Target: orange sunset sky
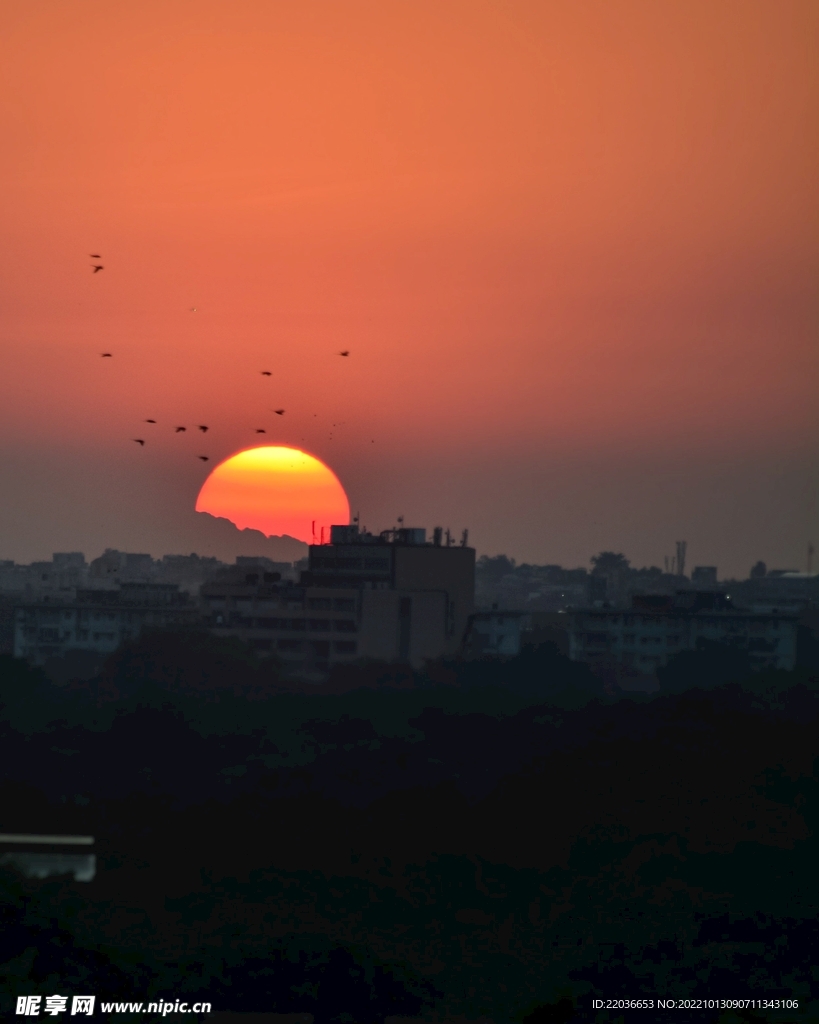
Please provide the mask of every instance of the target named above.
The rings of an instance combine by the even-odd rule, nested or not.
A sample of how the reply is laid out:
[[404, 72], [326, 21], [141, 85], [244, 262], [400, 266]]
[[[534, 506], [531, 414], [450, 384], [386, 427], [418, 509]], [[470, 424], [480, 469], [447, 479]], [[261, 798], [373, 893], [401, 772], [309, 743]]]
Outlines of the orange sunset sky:
[[[28, 0], [0, 3], [0, 346], [0, 558], [48, 558], [53, 550], [185, 552], [231, 556], [191, 533], [192, 508], [210, 466], [257, 441], [260, 428], [270, 443], [302, 447], [332, 467], [367, 527], [385, 529], [401, 514], [408, 525], [466, 527], [479, 552], [576, 566], [604, 547], [622, 551], [637, 564], [661, 564], [677, 539], [688, 539], [689, 561], [744, 576], [754, 560], [804, 569], [807, 541], [819, 544], [817, 497], [819, 4], [806, 2], [495, 0], [218, 0]], [[207, 436], [171, 434], [175, 424], [210, 424]], [[92, 275], [90, 253], [101, 253], [105, 271]]]

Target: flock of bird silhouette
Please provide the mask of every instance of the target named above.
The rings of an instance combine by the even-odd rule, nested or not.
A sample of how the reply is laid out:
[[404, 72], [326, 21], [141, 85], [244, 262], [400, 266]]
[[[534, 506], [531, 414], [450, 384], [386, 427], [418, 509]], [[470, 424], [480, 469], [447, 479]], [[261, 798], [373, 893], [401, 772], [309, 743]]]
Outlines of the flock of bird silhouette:
[[[92, 264], [92, 273], [96, 274], [105, 269], [103, 264]], [[132, 438], [133, 441], [142, 447], [146, 446], [146, 440], [142, 438]], [[177, 426], [174, 432], [178, 434], [188, 431], [186, 426]], [[200, 424], [197, 429], [204, 434], [209, 430], [209, 426]], [[342, 357], [349, 357], [351, 350], [344, 350], [337, 353]], [[102, 352], [101, 358], [113, 358], [113, 352]], [[199, 454], [198, 459], [204, 462], [209, 462], [209, 456]], [[143, 422], [153, 425], [157, 424], [156, 419], [148, 418]], [[271, 377], [272, 371], [264, 370], [260, 372], [262, 376]], [[276, 415], [283, 416], [286, 409], [274, 409]], [[256, 428], [255, 434], [265, 434], [266, 430], [262, 428]], [[101, 254], [89, 254], [92, 259], [101, 259]], [[191, 307], [190, 312], [196, 312], [198, 307]]]

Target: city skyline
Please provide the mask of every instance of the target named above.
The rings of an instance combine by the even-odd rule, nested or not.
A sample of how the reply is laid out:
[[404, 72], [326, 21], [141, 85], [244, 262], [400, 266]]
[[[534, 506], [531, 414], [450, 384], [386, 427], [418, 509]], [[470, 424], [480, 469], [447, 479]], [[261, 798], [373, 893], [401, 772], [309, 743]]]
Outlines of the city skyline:
[[583, 564], [592, 550], [626, 550], [638, 564], [661, 564], [677, 537], [687, 537], [695, 560], [743, 575], [754, 560], [802, 567], [808, 542], [817, 543], [816, 146], [818, 12], [810, 2], [739, 10], [730, 4], [625, 2], [594, 12], [573, 5], [521, 3], [512, 10], [459, 3], [390, 8], [371, 3], [262, 4], [202, 5], [186, 0], [131, 11], [90, 2], [68, 19], [35, 1], [3, 13], [2, 54], [12, 101], [1, 115], [4, 246], [0, 291], [4, 375], [0, 388], [0, 528], [9, 558], [31, 560], [61, 549], [209, 550], [191, 510], [209, 467], [258, 441], [297, 446], [329, 465], [366, 523], [443, 521], [469, 530], [479, 552], [539, 563]]
[[189, 1019], [517, 1024], [668, 1020], [819, 1020], [816, 931], [819, 794], [819, 368], [819, 4], [814, 0], [592, 0], [140, 0], [28, 0], [0, 5], [0, 726], [3, 741], [0, 864], [6, 970], [0, 978], [0, 1016], [187, 1013]]

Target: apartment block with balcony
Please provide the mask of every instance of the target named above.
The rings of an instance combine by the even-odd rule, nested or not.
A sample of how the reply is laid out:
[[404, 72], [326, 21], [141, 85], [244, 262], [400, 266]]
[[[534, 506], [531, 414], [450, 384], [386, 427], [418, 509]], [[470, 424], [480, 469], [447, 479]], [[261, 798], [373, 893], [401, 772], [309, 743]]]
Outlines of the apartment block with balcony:
[[200, 613], [195, 603], [175, 585], [133, 582], [107, 589], [78, 589], [74, 600], [46, 599], [17, 604], [14, 611], [14, 656], [25, 659], [35, 665], [44, 666], [51, 659], [64, 657], [72, 651], [94, 655], [99, 663], [125, 641], [137, 637], [144, 628], [163, 628], [194, 625], [199, 621]]
[[568, 614], [569, 653], [572, 660], [585, 662], [602, 673], [650, 677], [680, 651], [696, 651], [701, 640], [735, 646], [746, 652], [754, 670], [771, 669], [793, 670], [796, 661], [797, 617], [789, 613], [755, 611], [736, 608], [726, 594], [711, 591], [680, 591], [674, 598], [661, 595], [634, 595], [631, 609], [587, 608]]

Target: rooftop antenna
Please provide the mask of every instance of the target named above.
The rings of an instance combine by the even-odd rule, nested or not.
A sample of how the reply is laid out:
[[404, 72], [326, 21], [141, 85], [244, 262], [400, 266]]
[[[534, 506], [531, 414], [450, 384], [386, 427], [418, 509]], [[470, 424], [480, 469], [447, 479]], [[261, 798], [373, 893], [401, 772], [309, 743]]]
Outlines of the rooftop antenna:
[[807, 551], [807, 572], [810, 576], [812, 574], [813, 564], [814, 547], [812, 542], [808, 542]]
[[669, 557], [664, 555], [665, 573], [669, 575]]
[[316, 521], [312, 521], [312, 541], [315, 546], [316, 543]]
[[687, 541], [676, 541], [677, 561], [677, 571], [678, 575], [684, 576], [687, 546]]
[[402, 526], [403, 526], [404, 520], [404, 516], [402, 515], [397, 517], [397, 522]]
[[451, 537], [451, 533], [448, 527], [445, 532], [446, 547], [451, 546], [452, 539]]
[[462, 532], [461, 547], [466, 547], [468, 539], [468, 529], [465, 528]]
[[320, 544], [324, 546], [324, 539], [325, 527], [323, 526], [321, 527], [320, 540]]

